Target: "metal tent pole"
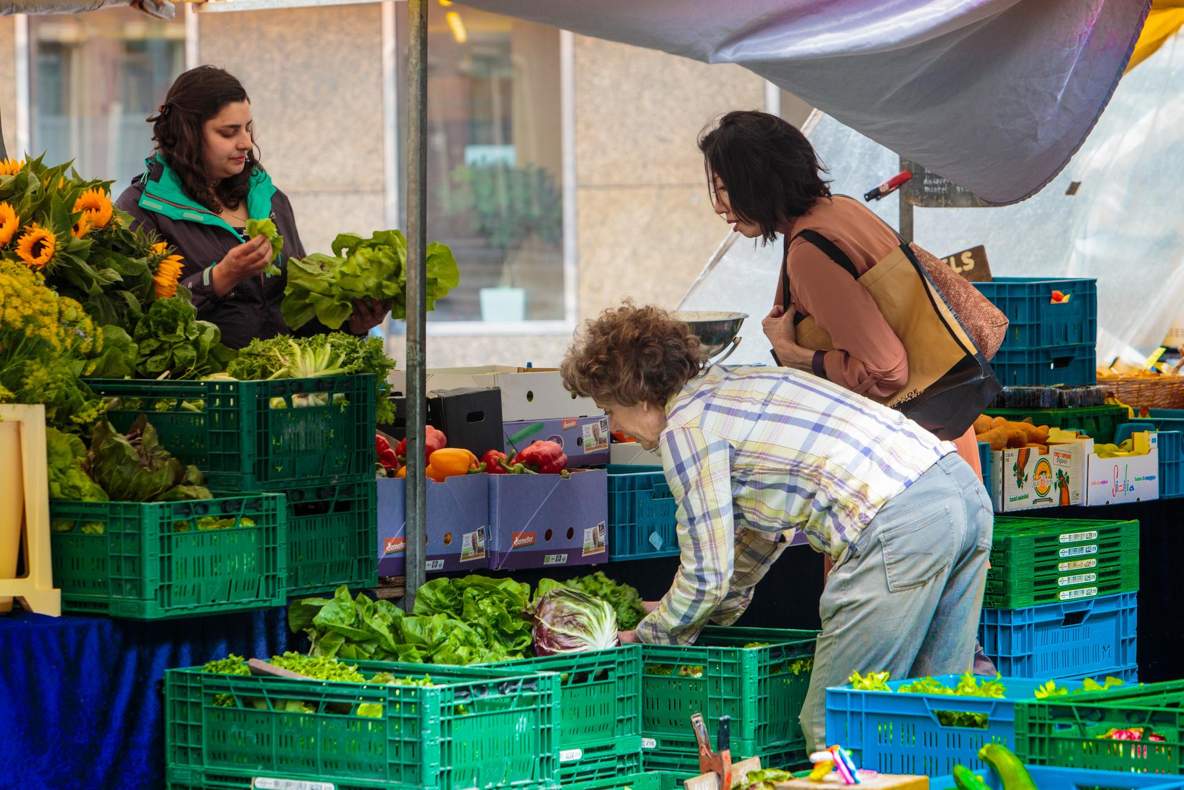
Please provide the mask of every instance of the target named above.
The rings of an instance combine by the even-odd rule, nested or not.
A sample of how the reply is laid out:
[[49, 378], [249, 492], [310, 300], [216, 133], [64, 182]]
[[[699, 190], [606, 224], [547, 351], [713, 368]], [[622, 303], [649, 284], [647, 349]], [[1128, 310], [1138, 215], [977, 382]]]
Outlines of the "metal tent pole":
[[[906, 200], [902, 189], [897, 193], [899, 205], [899, 234], [906, 242], [911, 243], [914, 241], [914, 206]], [[905, 170], [909, 168], [903, 157], [900, 160], [900, 170]]]
[[425, 287], [426, 283], [426, 229], [427, 61], [427, 0], [408, 0], [409, 32], [408, 68], [410, 81], [407, 143], [407, 238], [408, 244], [406, 286], [406, 421], [407, 455], [405, 544], [406, 558], [404, 607], [408, 612], [412, 610], [417, 591], [425, 580], [424, 537], [426, 532], [425, 509], [425, 469], [424, 446], [426, 415], [425, 337], [426, 333]]

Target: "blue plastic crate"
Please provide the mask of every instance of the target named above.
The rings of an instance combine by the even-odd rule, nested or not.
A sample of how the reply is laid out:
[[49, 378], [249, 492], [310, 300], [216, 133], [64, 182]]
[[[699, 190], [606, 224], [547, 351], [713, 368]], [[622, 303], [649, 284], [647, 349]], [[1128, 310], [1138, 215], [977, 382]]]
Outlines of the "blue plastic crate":
[[[1115, 441], [1120, 442], [1135, 431], [1146, 430], [1158, 430], [1158, 437], [1160, 491], [1159, 498], [1164, 499], [1184, 497], [1184, 419], [1152, 417], [1122, 424], [1116, 433]], [[1160, 425], [1174, 426], [1177, 430], [1159, 430]]]
[[1137, 664], [1137, 593], [1131, 592], [1076, 601], [1016, 609], [983, 609], [980, 624], [980, 639], [986, 654], [993, 659], [999, 671], [1007, 676], [1030, 678], [1048, 678], [1096, 677]]
[[[826, 694], [826, 738], [828, 743], [837, 743], [852, 751], [854, 760], [859, 767], [884, 773], [938, 776], [950, 774], [958, 763], [980, 772], [988, 770], [976, 755], [985, 743], [998, 742], [1014, 750], [1015, 732], [1015, 710], [1017, 701], [1031, 700], [1043, 680], [1004, 677], [1005, 699], [889, 692], [858, 691], [848, 687], [828, 688]], [[949, 712], [986, 714], [986, 728], [975, 728], [942, 724], [938, 716]], [[950, 686], [957, 685], [959, 675], [947, 675], [936, 678]], [[911, 681], [902, 679], [888, 684], [893, 690]], [[1080, 683], [1059, 683], [1071, 689], [1080, 688]]]
[[990, 444], [986, 442], [978, 442], [978, 448], [981, 471], [981, 477], [986, 487], [990, 490], [991, 482], [991, 472], [992, 452]]
[[608, 469], [608, 510], [610, 559], [614, 561], [631, 560], [678, 555], [679, 551], [676, 533], [676, 503], [667, 484], [661, 467], [611, 465]]
[[[1002, 348], [1009, 350], [1035, 349], [1056, 346], [1086, 344], [1093, 346], [1096, 342], [1097, 330], [1097, 285], [1095, 279], [1075, 278], [997, 277], [989, 282], [975, 282], [975, 286], [1008, 317], [1010, 323]], [[1066, 301], [1054, 303], [1051, 296], [1055, 290], [1069, 297]]]
[[1002, 386], [1042, 386], [1065, 385], [1069, 386], [1092, 385], [1096, 383], [1096, 346], [1091, 343], [1085, 344], [1037, 348], [1011, 349], [1003, 346], [990, 363], [997, 379]]
[[[1184, 790], [1184, 776], [1159, 774], [1140, 774], [1123, 772], [1097, 771], [1051, 766], [1026, 766], [1036, 787], [1042, 790], [1092, 790], [1097, 787], [1112, 790]], [[931, 779], [930, 790], [950, 790], [956, 787], [951, 776], [944, 776]], [[994, 772], [989, 771], [982, 774], [983, 778], [993, 790], [1001, 790], [1002, 784]]]

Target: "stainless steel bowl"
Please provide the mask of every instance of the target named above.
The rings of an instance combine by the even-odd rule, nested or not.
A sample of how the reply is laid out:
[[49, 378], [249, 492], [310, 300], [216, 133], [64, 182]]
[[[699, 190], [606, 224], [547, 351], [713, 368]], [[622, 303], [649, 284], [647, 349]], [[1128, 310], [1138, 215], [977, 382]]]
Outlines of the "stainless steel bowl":
[[711, 359], [727, 349], [727, 353], [718, 362], [727, 357], [738, 344], [737, 335], [748, 314], [735, 312], [691, 311], [676, 311], [671, 313], [672, 317], [687, 324], [700, 340], [707, 358]]

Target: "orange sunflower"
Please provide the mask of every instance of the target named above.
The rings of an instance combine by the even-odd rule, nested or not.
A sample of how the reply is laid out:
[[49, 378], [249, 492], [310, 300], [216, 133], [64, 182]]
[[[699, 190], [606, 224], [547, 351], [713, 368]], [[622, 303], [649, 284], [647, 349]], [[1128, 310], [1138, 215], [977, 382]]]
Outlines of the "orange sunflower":
[[28, 226], [18, 240], [16, 251], [18, 257], [32, 268], [43, 269], [52, 259], [56, 250], [56, 238], [52, 232], [34, 223]]
[[21, 171], [26, 163], [22, 160], [0, 159], [0, 176], [4, 176], [15, 175]]
[[105, 228], [111, 220], [113, 215], [113, 208], [109, 196], [103, 191], [95, 187], [82, 193], [76, 201], [73, 208], [73, 212], [84, 212], [89, 221], [89, 227], [96, 229]]
[[[179, 279], [183, 268], [183, 259], [181, 255], [174, 253], [161, 259], [158, 265], [153, 279], [155, 293], [158, 298], [170, 298], [175, 296]], [[152, 246], [153, 253], [162, 255], [168, 251], [168, 244], [160, 241]]]
[[19, 219], [14, 208], [8, 202], [0, 202], [0, 247], [6, 246], [11, 241], [19, 227]]

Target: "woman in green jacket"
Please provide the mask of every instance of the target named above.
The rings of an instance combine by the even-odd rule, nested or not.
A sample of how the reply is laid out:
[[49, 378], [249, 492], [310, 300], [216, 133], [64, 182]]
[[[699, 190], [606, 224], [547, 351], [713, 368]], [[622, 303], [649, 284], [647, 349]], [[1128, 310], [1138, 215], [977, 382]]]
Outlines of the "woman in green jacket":
[[[305, 256], [288, 197], [275, 186], [261, 165], [254, 139], [250, 100], [241, 83], [226, 70], [203, 65], [184, 73], [173, 83], [159, 112], [148, 119], [153, 125], [154, 154], [146, 160], [146, 169], [118, 199], [116, 205], [133, 216], [135, 225], [153, 230], [184, 257], [181, 282], [191, 292], [199, 317], [219, 325], [224, 343], [238, 349], [254, 338], [266, 338], [289, 332], [279, 312], [286, 280], [286, 259]], [[248, 219], [272, 219], [284, 243], [277, 276], [265, 275], [272, 254], [269, 240], [263, 234], [248, 239], [245, 229]], [[358, 302], [347, 327], [353, 334], [364, 334], [384, 319], [387, 309], [377, 301]], [[314, 321], [300, 330], [302, 334], [326, 330]]]

